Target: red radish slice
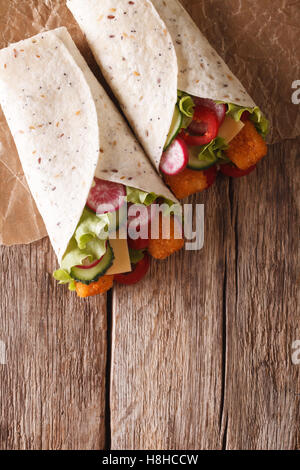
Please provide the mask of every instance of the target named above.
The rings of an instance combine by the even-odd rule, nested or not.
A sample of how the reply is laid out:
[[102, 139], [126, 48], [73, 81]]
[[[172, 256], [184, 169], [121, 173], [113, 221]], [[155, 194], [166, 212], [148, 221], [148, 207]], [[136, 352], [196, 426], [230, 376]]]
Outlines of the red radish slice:
[[95, 184], [90, 191], [87, 202], [87, 206], [94, 212], [97, 214], [103, 214], [116, 211], [122, 206], [125, 201], [126, 189], [124, 185], [100, 179], [95, 177], [94, 180]]
[[213, 100], [202, 98], [194, 98], [194, 103], [195, 101], [196, 106], [203, 106], [210, 109], [216, 113], [220, 126], [223, 123], [226, 115], [226, 105], [224, 104], [216, 104]]
[[86, 269], [90, 269], [98, 265], [102, 259], [104, 257], [102, 257], [98, 260], [97, 260], [90, 264], [85, 264], [85, 263], [85, 259], [83, 262], [84, 264], [80, 265], [77, 265], [76, 268], [88, 270]]
[[186, 144], [182, 138], [177, 137], [173, 142], [169, 148], [163, 153], [160, 165], [160, 168], [163, 173], [167, 175], [175, 175], [183, 171], [186, 167], [188, 163], [189, 158], [188, 149]]

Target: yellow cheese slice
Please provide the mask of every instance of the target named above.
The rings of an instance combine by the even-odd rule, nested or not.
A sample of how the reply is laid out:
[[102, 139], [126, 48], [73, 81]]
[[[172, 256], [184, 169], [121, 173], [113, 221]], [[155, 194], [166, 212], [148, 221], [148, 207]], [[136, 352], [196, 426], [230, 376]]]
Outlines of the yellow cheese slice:
[[115, 258], [114, 262], [111, 268], [107, 272], [106, 274], [109, 275], [131, 272], [131, 266], [128, 246], [127, 239], [110, 239], [109, 241], [114, 252]]
[[222, 125], [220, 126], [219, 130], [218, 137], [222, 137], [226, 142], [228, 144], [232, 141], [237, 134], [241, 131], [244, 126], [244, 123], [240, 121], [236, 122], [235, 120], [228, 116], [226, 116], [224, 121]]

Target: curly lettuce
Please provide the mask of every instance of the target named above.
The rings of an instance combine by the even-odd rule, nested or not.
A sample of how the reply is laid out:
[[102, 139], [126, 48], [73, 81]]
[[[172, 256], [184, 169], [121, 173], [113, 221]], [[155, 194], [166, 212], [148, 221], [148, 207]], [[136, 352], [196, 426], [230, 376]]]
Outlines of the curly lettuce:
[[193, 98], [189, 95], [181, 91], [178, 91], [178, 96], [177, 105], [181, 113], [183, 118], [182, 120], [181, 129], [186, 129], [191, 123], [193, 119], [194, 113], [195, 104]]
[[250, 113], [250, 119], [254, 124], [257, 130], [261, 135], [265, 139], [269, 131], [269, 122], [258, 107], [251, 108], [249, 107], [244, 107], [236, 105], [231, 103], [227, 103], [228, 109], [226, 114], [232, 118], [237, 122], [240, 121], [243, 114], [246, 111]]
[[148, 193], [144, 191], [131, 187], [127, 186], [126, 188], [127, 194], [127, 201], [128, 203], [137, 204], [142, 204], [146, 206], [148, 206], [155, 202], [158, 198], [159, 196], [154, 193]]
[[199, 151], [198, 156], [199, 160], [207, 162], [208, 164], [211, 163], [213, 164], [216, 160], [216, 158], [220, 160], [224, 160], [227, 158], [224, 156], [224, 152], [228, 147], [228, 145], [224, 139], [220, 137], [217, 137], [212, 141], [208, 144], [201, 147], [199, 147]]
[[178, 99], [178, 106], [182, 114], [189, 118], [193, 118], [195, 105], [193, 100], [190, 95], [185, 95]]
[[135, 204], [142, 204], [146, 206], [149, 206], [159, 199], [162, 198], [164, 201], [164, 208], [163, 215], [174, 214], [178, 215], [182, 214], [181, 205], [160, 195], [156, 195], [155, 193], [148, 193], [132, 187], [127, 187], [127, 202]]
[[107, 245], [106, 242], [108, 237], [110, 220], [108, 214], [105, 214], [98, 216], [85, 208], [75, 232], [62, 259], [60, 269], [53, 273], [54, 278], [61, 284], [69, 284], [69, 290], [75, 290], [75, 282], [71, 275], [71, 270], [74, 266], [81, 265], [88, 260], [89, 264], [105, 255]]

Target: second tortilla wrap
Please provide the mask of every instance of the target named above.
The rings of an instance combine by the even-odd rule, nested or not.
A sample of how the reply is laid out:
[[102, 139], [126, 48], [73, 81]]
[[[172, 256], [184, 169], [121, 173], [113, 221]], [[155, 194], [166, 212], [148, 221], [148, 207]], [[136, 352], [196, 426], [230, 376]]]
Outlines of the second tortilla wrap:
[[[68, 0], [67, 4], [85, 34], [96, 59], [105, 77], [121, 104], [126, 115], [148, 155], [158, 170], [174, 111], [177, 89], [191, 94], [195, 96], [233, 103], [242, 106], [254, 108], [255, 104], [238, 79], [234, 76], [221, 58], [204, 37], [183, 7], [177, 0], [139, 0], [131, 3], [126, 0]], [[161, 40], [157, 41], [158, 34]]]
[[178, 0], [151, 0], [156, 9], [165, 23], [171, 35], [176, 52], [178, 64], [178, 88], [183, 91], [194, 96], [199, 97], [208, 98], [212, 100], [228, 102], [245, 107], [255, 107], [255, 103], [236, 76], [234, 76], [226, 64], [213, 48], [194, 22], [188, 13]]

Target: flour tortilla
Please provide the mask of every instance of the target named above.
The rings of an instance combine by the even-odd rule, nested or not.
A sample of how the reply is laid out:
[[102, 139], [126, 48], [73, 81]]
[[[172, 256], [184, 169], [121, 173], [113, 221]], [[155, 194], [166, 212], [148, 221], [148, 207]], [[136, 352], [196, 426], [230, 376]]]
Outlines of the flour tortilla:
[[[38, 208], [45, 222], [46, 228], [57, 256], [60, 261], [76, 228], [86, 202], [98, 161], [99, 141], [97, 114], [92, 95], [81, 70], [74, 66], [74, 62], [67, 49], [54, 33], [46, 33], [10, 46], [0, 52], [0, 101], [17, 148], [26, 178]], [[85, 158], [81, 159], [84, 152]]]
[[92, 51], [106, 79], [122, 107], [124, 112], [146, 152], [158, 170], [163, 149], [171, 124], [177, 97], [177, 62], [175, 50], [170, 36], [165, 25], [149, 0], [141, 0], [133, 2], [126, 0], [68, 0], [67, 4], [84, 33]]
[[0, 102], [15, 142], [28, 184], [41, 214], [54, 249], [60, 263], [82, 214], [95, 175], [104, 179], [132, 186], [145, 191], [155, 193], [176, 201], [170, 192], [163, 184], [135, 139], [130, 132], [127, 125], [89, 69], [65, 28], [59, 28], [12, 45], [0, 51]]
[[178, 0], [151, 0], [156, 9], [165, 23], [171, 35], [176, 52], [178, 63], [178, 88], [194, 96], [232, 103], [246, 107], [256, 107], [254, 102], [238, 79], [234, 76], [223, 60], [208, 42], [190, 16]]
[[[114, 92], [145, 150], [158, 169], [166, 134], [169, 129], [174, 111], [175, 97], [175, 88], [195, 96], [228, 102], [247, 107], [254, 107], [255, 103], [221, 58], [204, 37], [178, 0], [143, 0], [132, 2], [125, 0], [68, 0], [67, 5], [85, 34], [97, 61], [107, 81]], [[151, 121], [151, 134], [146, 138], [149, 127], [149, 117], [155, 113], [162, 119]], [[157, 77], [163, 77], [157, 95]], [[135, 69], [141, 73], [139, 78], [132, 76]], [[160, 33], [162, 42], [156, 40]], [[176, 54], [176, 64], [173, 58], [174, 50]], [[169, 33], [172, 39], [172, 44], [170, 44]], [[162, 21], [157, 18], [158, 12]], [[151, 113], [147, 113], [150, 107]]]

